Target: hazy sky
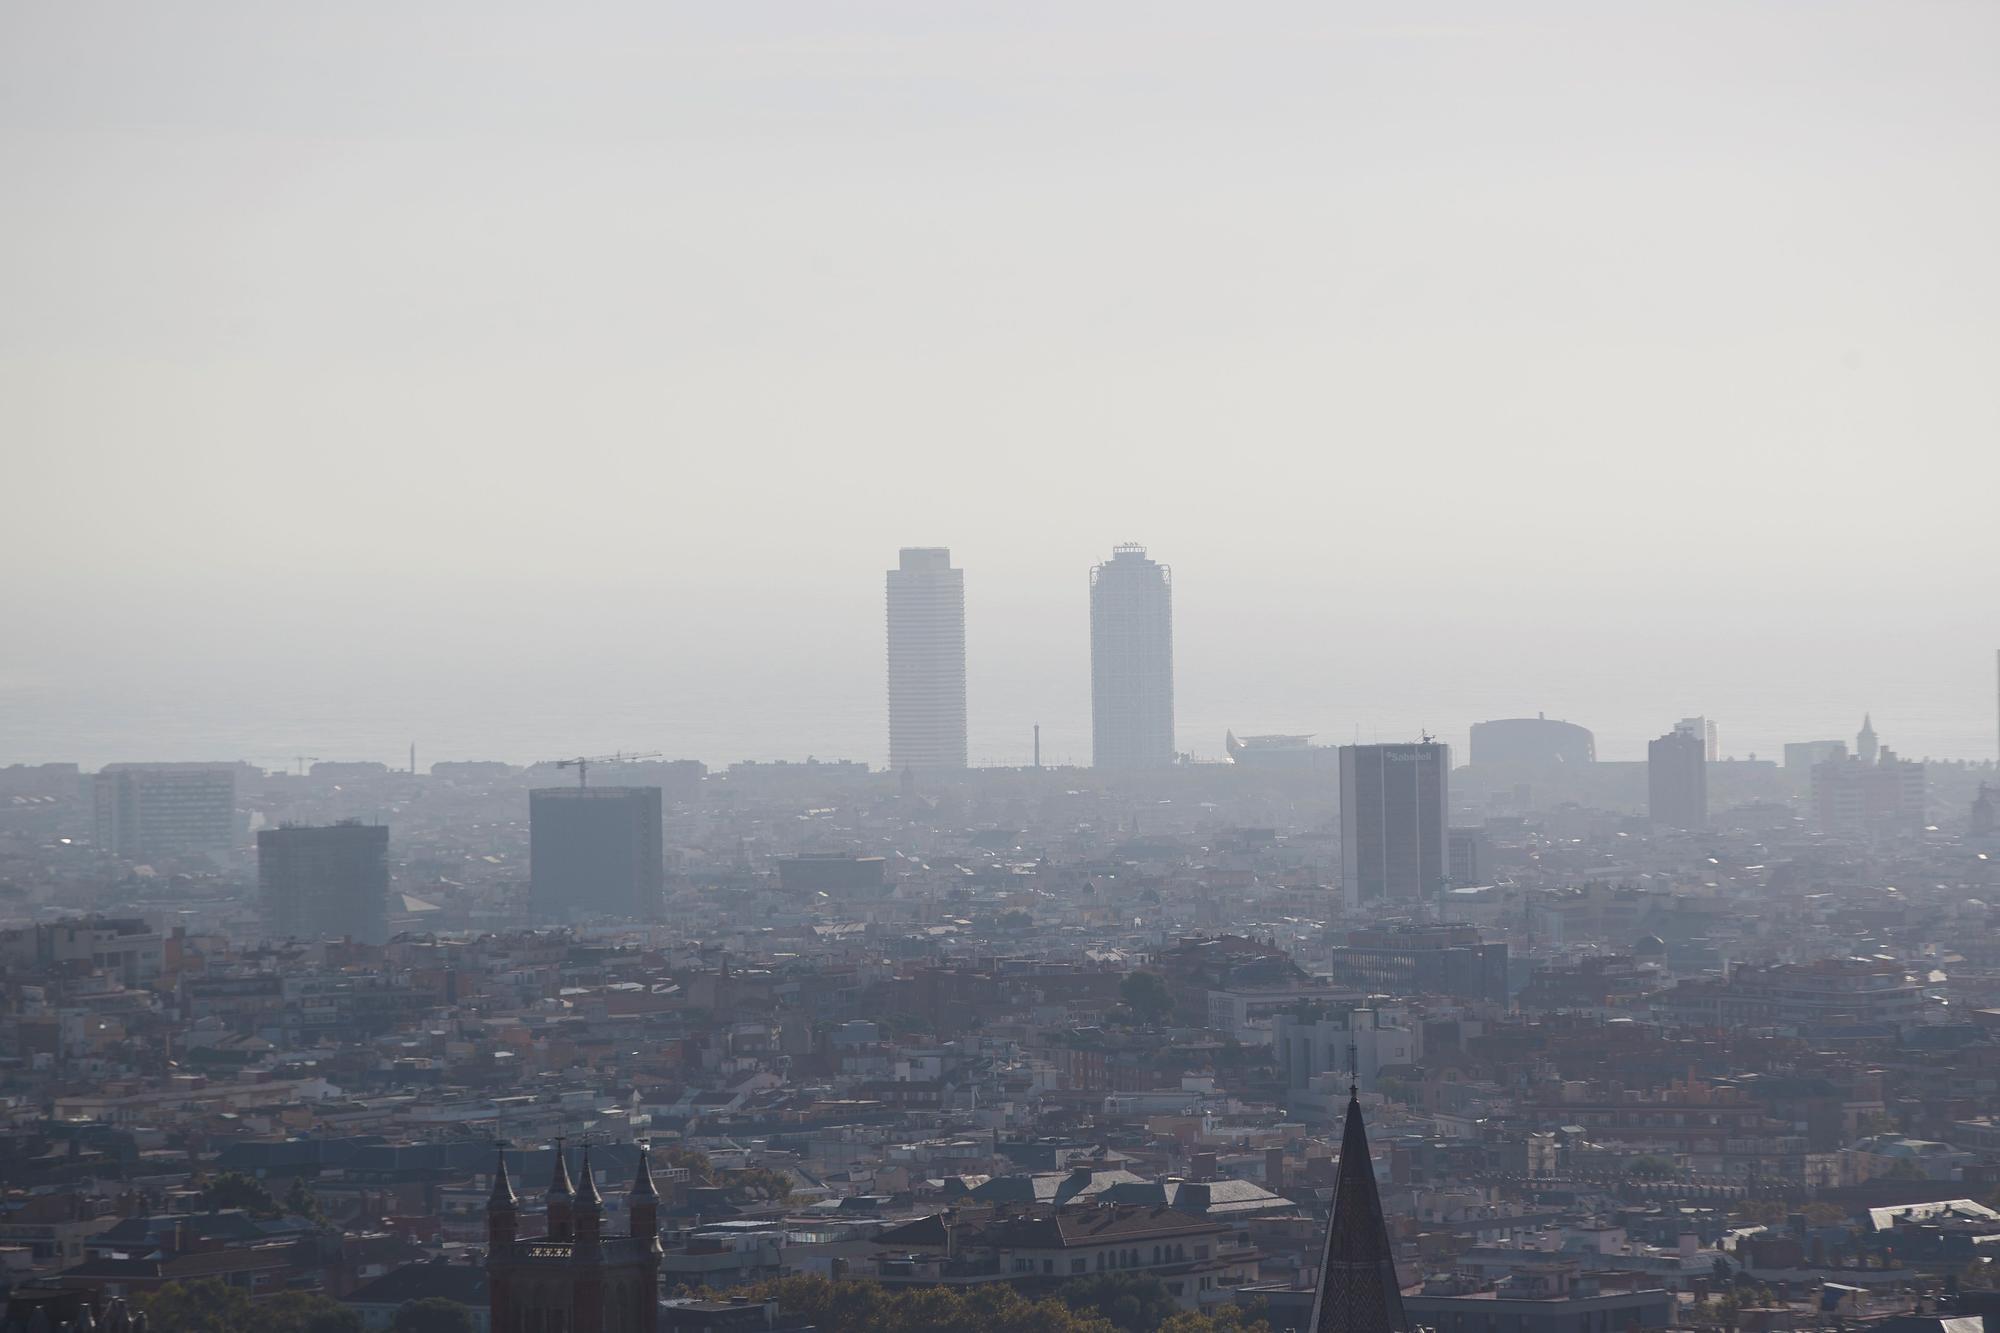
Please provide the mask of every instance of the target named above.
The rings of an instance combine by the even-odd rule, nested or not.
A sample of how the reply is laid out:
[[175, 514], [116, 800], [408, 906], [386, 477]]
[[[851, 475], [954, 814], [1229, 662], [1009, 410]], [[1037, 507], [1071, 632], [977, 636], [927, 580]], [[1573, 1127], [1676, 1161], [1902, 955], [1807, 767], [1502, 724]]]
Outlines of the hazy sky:
[[1022, 761], [1036, 720], [1054, 757], [1088, 758], [1086, 570], [1119, 540], [1141, 540], [1175, 572], [1181, 746], [1215, 755], [1224, 727], [1393, 738], [1539, 709], [1595, 727], [1603, 756], [1624, 759], [1682, 714], [1708, 712], [1734, 754], [1853, 730], [1864, 707], [1910, 753], [1992, 754], [2000, 340], [2000, 8], [1988, 0], [1758, 3], [881, 3], [88, 3], [0, 2], [0, 760], [322, 756], [516, 757], [626, 746], [703, 757], [885, 755], [881, 578], [900, 544], [947, 544], [967, 572], [974, 761]]

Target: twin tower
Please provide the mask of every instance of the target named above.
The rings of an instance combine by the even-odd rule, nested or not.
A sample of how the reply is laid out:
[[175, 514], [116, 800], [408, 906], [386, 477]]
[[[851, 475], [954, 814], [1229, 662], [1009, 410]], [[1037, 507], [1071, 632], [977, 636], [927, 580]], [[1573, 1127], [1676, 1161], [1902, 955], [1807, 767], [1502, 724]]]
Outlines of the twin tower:
[[[1170, 569], [1148, 558], [1143, 545], [1115, 546], [1111, 559], [1092, 568], [1090, 577], [1093, 767], [1118, 770], [1164, 767], [1174, 760], [1173, 649]], [[964, 572], [952, 566], [948, 548], [903, 548], [897, 568], [887, 572], [888, 681], [891, 767], [897, 770], [964, 769], [968, 763]]]
[[511, 1184], [504, 1150], [500, 1152], [487, 1208], [490, 1333], [656, 1333], [661, 1246], [659, 1240], [659, 1197], [652, 1179], [647, 1149], [641, 1145], [636, 1175], [628, 1191], [629, 1235], [608, 1237], [602, 1234], [604, 1205], [592, 1172], [588, 1145], [583, 1149], [580, 1167], [581, 1185], [572, 1182], [562, 1142], [558, 1139], [550, 1183], [545, 1196], [545, 1227], [543, 1235], [520, 1236], [520, 1207]]

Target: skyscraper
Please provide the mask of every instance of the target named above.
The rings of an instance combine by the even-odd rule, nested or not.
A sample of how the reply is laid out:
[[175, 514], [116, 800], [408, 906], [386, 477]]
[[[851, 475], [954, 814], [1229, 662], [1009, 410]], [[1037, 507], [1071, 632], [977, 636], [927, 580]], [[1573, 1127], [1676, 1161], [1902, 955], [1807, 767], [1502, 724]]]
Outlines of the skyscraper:
[[1706, 826], [1706, 737], [1702, 732], [1682, 726], [1648, 743], [1648, 818], [1657, 827], [1698, 831]]
[[1166, 766], [1174, 759], [1173, 647], [1170, 569], [1148, 558], [1144, 546], [1129, 543], [1114, 547], [1112, 559], [1091, 570], [1091, 614], [1093, 765], [1099, 768], [1127, 770]]
[[389, 874], [387, 856], [389, 828], [351, 820], [325, 827], [287, 826], [257, 832], [259, 888], [267, 923], [275, 936], [311, 939], [347, 938], [366, 943], [382, 943], [387, 937]]
[[1340, 796], [1344, 893], [1349, 903], [1359, 905], [1382, 900], [1412, 900], [1441, 893], [1446, 885], [1450, 755], [1449, 746], [1428, 739], [1415, 743], [1340, 746]]
[[530, 793], [530, 909], [536, 921], [562, 921], [597, 915], [647, 920], [657, 917], [663, 905], [664, 873], [662, 790], [658, 787], [534, 788]]
[[887, 646], [890, 761], [894, 769], [964, 768], [967, 764], [966, 652], [963, 571], [952, 567], [948, 548], [902, 548], [898, 567], [887, 572]]

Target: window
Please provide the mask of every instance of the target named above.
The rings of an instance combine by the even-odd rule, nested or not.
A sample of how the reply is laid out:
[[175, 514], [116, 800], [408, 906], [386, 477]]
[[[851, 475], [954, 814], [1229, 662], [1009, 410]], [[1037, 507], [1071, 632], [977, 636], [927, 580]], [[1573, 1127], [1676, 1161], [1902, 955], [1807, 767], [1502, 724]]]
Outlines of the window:
[[1044, 1275], [1054, 1275], [1054, 1261], [1051, 1259], [1045, 1259], [1042, 1263], [1042, 1271]]
[[1082, 1258], [1075, 1258], [1071, 1260], [1070, 1271], [1073, 1274], [1084, 1274], [1088, 1266], [1086, 1260]]

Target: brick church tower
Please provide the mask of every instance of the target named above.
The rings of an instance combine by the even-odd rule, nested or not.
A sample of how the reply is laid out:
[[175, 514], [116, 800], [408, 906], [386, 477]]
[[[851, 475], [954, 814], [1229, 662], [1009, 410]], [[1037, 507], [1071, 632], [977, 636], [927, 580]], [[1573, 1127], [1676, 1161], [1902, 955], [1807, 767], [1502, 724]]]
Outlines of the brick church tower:
[[602, 1236], [603, 1208], [585, 1145], [580, 1165], [581, 1185], [572, 1183], [561, 1139], [557, 1141], [555, 1161], [546, 1198], [544, 1235], [519, 1236], [520, 1210], [501, 1150], [487, 1210], [489, 1298], [492, 1333], [656, 1333], [661, 1249], [658, 1238], [659, 1199], [652, 1180], [646, 1147], [641, 1146], [637, 1173], [628, 1193], [630, 1236]]

